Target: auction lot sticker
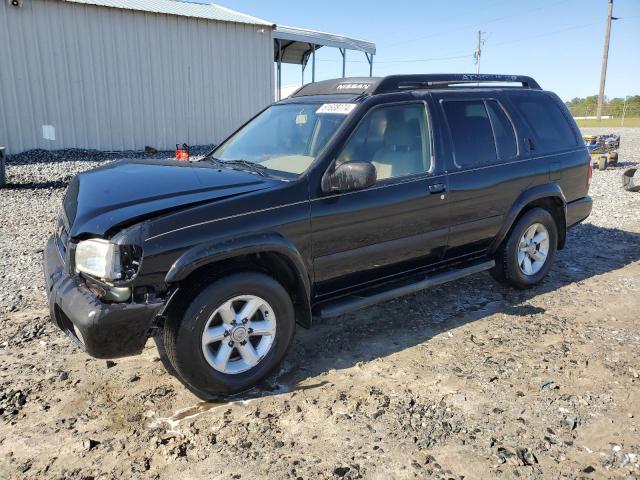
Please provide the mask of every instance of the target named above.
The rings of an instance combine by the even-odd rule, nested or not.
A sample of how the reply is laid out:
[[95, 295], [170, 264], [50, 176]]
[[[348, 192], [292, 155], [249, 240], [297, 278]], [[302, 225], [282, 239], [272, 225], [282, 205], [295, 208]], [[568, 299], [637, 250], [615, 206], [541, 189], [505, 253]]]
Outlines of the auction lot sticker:
[[356, 104], [350, 103], [326, 103], [321, 106], [316, 112], [316, 114], [333, 114], [348, 115], [356, 106]]

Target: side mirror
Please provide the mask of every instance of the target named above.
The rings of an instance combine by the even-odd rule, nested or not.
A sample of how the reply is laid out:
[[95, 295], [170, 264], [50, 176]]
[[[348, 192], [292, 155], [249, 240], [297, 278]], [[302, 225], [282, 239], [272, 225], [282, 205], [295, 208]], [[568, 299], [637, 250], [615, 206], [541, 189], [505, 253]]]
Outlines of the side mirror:
[[364, 189], [375, 184], [377, 178], [375, 166], [368, 162], [348, 162], [340, 165], [330, 174], [323, 178], [322, 190], [326, 193], [335, 192], [341, 192]]

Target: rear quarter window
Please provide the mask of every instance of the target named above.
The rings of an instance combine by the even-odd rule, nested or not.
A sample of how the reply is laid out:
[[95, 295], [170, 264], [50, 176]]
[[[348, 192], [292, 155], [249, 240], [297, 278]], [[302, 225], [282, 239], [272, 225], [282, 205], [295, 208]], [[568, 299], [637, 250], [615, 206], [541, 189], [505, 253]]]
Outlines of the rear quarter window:
[[511, 100], [522, 116], [532, 132], [535, 149], [535, 153], [548, 153], [569, 148], [576, 147], [578, 143], [573, 130], [560, 106], [549, 96], [542, 94], [538, 95], [511, 95]]

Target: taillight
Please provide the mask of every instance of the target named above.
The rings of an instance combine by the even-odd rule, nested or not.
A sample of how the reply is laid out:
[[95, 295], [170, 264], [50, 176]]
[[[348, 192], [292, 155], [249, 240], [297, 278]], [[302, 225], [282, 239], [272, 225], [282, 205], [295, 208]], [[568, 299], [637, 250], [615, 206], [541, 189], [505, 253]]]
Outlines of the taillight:
[[587, 182], [587, 186], [590, 186], [592, 182], [593, 170], [593, 159], [591, 158], [589, 158], [588, 171]]

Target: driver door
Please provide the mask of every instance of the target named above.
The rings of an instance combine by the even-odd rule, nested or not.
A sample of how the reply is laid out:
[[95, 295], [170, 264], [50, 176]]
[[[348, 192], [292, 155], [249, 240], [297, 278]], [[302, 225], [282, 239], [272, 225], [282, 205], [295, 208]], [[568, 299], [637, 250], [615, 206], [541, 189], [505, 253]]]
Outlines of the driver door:
[[345, 144], [335, 162], [371, 162], [377, 170], [377, 180], [375, 185], [362, 190], [323, 194], [311, 201], [312, 252], [317, 293], [323, 295], [354, 289], [396, 274], [437, 262], [442, 259], [448, 236], [448, 218], [445, 174], [440, 163], [433, 155], [432, 136], [426, 102], [421, 101], [376, 105], [365, 115]]

